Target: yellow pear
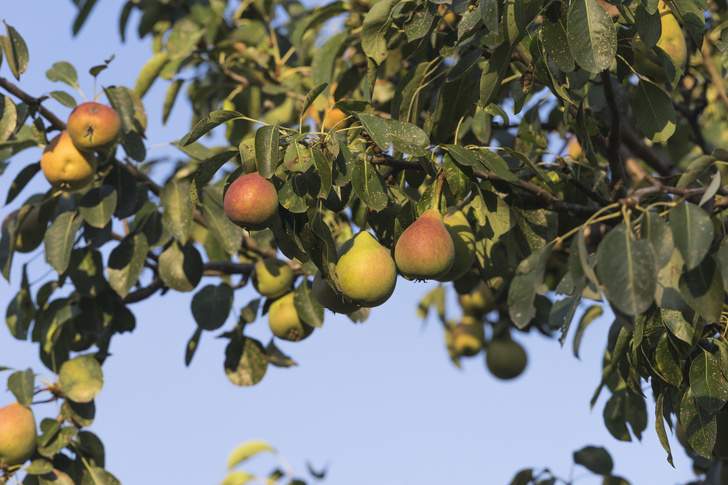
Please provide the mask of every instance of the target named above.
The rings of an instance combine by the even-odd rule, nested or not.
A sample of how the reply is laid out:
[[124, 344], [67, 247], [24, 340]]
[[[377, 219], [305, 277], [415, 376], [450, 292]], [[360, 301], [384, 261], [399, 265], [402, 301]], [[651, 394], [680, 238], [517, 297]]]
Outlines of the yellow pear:
[[394, 291], [396, 283], [397, 269], [389, 251], [385, 248], [368, 231], [362, 231], [343, 244], [338, 251], [339, 260], [336, 267], [336, 273], [344, 296], [363, 307], [377, 307], [387, 301]]
[[294, 274], [290, 265], [283, 261], [273, 258], [267, 258], [256, 262], [251, 278], [253, 285], [260, 294], [268, 298], [277, 298], [285, 294], [290, 288], [294, 280]]
[[36, 450], [36, 425], [33, 413], [30, 409], [16, 402], [6, 406], [0, 409], [0, 467], [20, 465], [26, 462]]
[[454, 244], [455, 258], [450, 270], [442, 277], [437, 280], [444, 282], [453, 281], [463, 276], [472, 266], [475, 260], [475, 236], [464, 213], [454, 207], [449, 207], [447, 213], [443, 218], [443, 222]]
[[307, 324], [300, 319], [294, 304], [294, 293], [291, 292], [278, 299], [271, 304], [268, 313], [268, 320], [270, 329], [276, 337], [286, 340], [293, 341], [299, 341], [304, 339], [310, 335], [313, 331], [313, 327]]
[[43, 173], [51, 185], [65, 191], [76, 191], [86, 186], [92, 181], [96, 168], [96, 159], [93, 153], [80, 151], [73, 143], [67, 131], [64, 130], [61, 134], [55, 137], [45, 148], [40, 161], [41, 168]]

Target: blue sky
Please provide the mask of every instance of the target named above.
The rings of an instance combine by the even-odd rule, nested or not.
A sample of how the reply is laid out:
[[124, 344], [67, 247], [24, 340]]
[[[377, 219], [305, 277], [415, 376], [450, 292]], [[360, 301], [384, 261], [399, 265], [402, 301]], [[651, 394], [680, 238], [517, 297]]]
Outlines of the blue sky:
[[[486, 371], [482, 354], [464, 362], [463, 370], [456, 369], [447, 358], [441, 325], [433, 319], [424, 324], [415, 315], [416, 302], [431, 286], [399, 279], [395, 295], [360, 326], [327, 312], [325, 325], [304, 342], [279, 344], [300, 366], [290, 369], [270, 368], [264, 380], [253, 388], [238, 388], [229, 383], [222, 369], [225, 341], [213, 338], [219, 332], [206, 332], [190, 368], [184, 366], [184, 349], [196, 326], [189, 309], [191, 294], [168, 293], [131, 306], [137, 318], [136, 332], [115, 337], [104, 370], [106, 383], [96, 401], [97, 417], [90, 429], [102, 437], [107, 453], [107, 468], [126, 485], [151, 483], [216, 484], [223, 479], [228, 455], [237, 444], [252, 439], [265, 440], [278, 449], [299, 476], [305, 476], [307, 460], [317, 469], [329, 466], [325, 483], [339, 485], [374, 485], [508, 484], [517, 470], [526, 467], [547, 467], [564, 478], [584, 476], [577, 484], [600, 484], [601, 479], [572, 464], [572, 452], [588, 444], [605, 446], [615, 459], [615, 472], [633, 483], [681, 484], [693, 478], [691, 463], [673, 439], [676, 470], [670, 467], [655, 434], [652, 416], [642, 443], [619, 443], [606, 431], [601, 417], [605, 396], [590, 411], [589, 402], [601, 376], [601, 360], [611, 319], [608, 314], [590, 326], [582, 342], [581, 361], [572, 356], [570, 335], [565, 346], [538, 335], [513, 335], [528, 348], [529, 364], [525, 374], [513, 382], [499, 382]], [[117, 56], [100, 78], [101, 84], [134, 86], [137, 74], [152, 52], [150, 41], [136, 39], [137, 14], [130, 19], [126, 44], [119, 44], [118, 17], [123, 2], [100, 2], [77, 38], [70, 37], [75, 11], [73, 3], [54, 0], [7, 1], [1, 17], [20, 32], [30, 48], [30, 65], [19, 84], [34, 96], [65, 87], [47, 80], [44, 73], [54, 62], [65, 60], [76, 66], [82, 88], [90, 98], [94, 83], [87, 70], [113, 55]], [[149, 119], [148, 140], [149, 156], [178, 155], [162, 146], [186, 134], [189, 109], [178, 102], [166, 127], [161, 125], [161, 109], [167, 82], [158, 80], [144, 99]], [[50, 374], [37, 359], [37, 345], [13, 340], [4, 325], [0, 329], [0, 364]], [[47, 270], [41, 250], [16, 258], [10, 285], [0, 280], [0, 308], [5, 308], [19, 285], [21, 262], [30, 260], [30, 281], [42, 279]], [[40, 149], [30, 149], [12, 161], [0, 179], [0, 194], [5, 194], [21, 167], [40, 159]], [[0, 208], [2, 218], [32, 194], [47, 191], [47, 183], [39, 174], [12, 205]], [[264, 317], [245, 330], [266, 343], [271, 336]], [[253, 288], [237, 290], [233, 315], [255, 296]], [[252, 461], [248, 471], [266, 474], [274, 465], [269, 456]], [[37, 418], [56, 416], [58, 406], [54, 403], [33, 406]], [[51, 99], [43, 104], [64, 119], [70, 111]], [[14, 400], [9, 392], [0, 394], [0, 407]], [[0, 77], [13, 77], [4, 63]], [[216, 282], [206, 277], [202, 285]]]

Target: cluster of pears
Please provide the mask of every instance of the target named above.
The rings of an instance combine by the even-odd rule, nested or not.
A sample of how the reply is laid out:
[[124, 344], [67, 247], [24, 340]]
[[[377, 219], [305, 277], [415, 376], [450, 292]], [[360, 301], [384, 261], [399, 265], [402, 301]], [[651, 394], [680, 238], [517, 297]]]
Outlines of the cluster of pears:
[[[678, 20], [664, 1], [660, 0], [657, 7], [661, 17], [661, 36], [656, 45], [669, 55], [676, 65], [684, 70], [687, 64], [688, 56], [687, 44]], [[652, 78], [655, 82], [663, 83], [668, 81], [666, 73], [661, 61], [654, 49], [648, 49], [638, 35], [631, 41], [634, 52], [634, 68], [638, 73]]]
[[32, 411], [28, 407], [16, 402], [0, 408], [0, 468], [10, 467], [20, 465], [27, 461], [35, 453], [37, 432], [35, 419]]
[[232, 182], [225, 192], [223, 203], [225, 212], [230, 221], [243, 228], [254, 231], [266, 229], [272, 225], [276, 218], [278, 211], [278, 196], [275, 186], [269, 181], [256, 172], [252, 172], [239, 177]]
[[52, 186], [65, 191], [75, 191], [86, 187], [93, 179], [97, 164], [94, 152], [106, 150], [118, 142], [121, 134], [121, 120], [117, 112], [111, 107], [95, 102], [86, 102], [77, 106], [68, 117], [66, 129], [50, 141], [44, 150], [40, 163], [43, 173]]
[[394, 252], [394, 258], [399, 272], [406, 278], [412, 280], [427, 280], [431, 279], [443, 282], [453, 281], [463, 276], [472, 266], [475, 259], [475, 236], [463, 212], [451, 206], [443, 217], [438, 209], [430, 209], [423, 212], [420, 217], [405, 230], [397, 241]]

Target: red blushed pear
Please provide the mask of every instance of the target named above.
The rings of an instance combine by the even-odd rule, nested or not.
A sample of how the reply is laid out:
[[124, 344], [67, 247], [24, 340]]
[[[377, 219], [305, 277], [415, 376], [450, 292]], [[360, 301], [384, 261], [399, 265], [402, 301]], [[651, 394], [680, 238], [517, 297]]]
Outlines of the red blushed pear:
[[67, 121], [67, 130], [75, 146], [80, 150], [91, 151], [108, 149], [118, 141], [121, 134], [121, 120], [117, 112], [111, 107], [95, 102], [86, 102], [77, 106], [70, 115]]
[[402, 233], [395, 246], [394, 258], [400, 273], [407, 279], [418, 280], [438, 279], [444, 277], [452, 267], [455, 260], [455, 249], [453, 240], [443, 222], [442, 216], [438, 210], [432, 209], [426, 211]]
[[239, 177], [229, 186], [224, 198], [224, 210], [229, 219], [235, 224], [249, 230], [261, 230], [269, 227], [275, 218], [278, 208], [278, 196], [274, 185], [254, 171]]
[[26, 462], [36, 450], [36, 425], [34, 416], [32, 411], [27, 407], [15, 402], [0, 409], [0, 467], [20, 465]]

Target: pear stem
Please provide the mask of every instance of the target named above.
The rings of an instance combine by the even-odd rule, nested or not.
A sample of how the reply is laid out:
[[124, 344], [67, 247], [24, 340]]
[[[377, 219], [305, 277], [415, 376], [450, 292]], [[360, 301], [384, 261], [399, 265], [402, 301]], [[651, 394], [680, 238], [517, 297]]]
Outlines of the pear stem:
[[437, 185], [434, 199], [432, 208], [440, 212], [440, 203], [442, 195], [442, 191], [445, 179], [445, 174], [444, 170], [440, 170], [437, 179]]

